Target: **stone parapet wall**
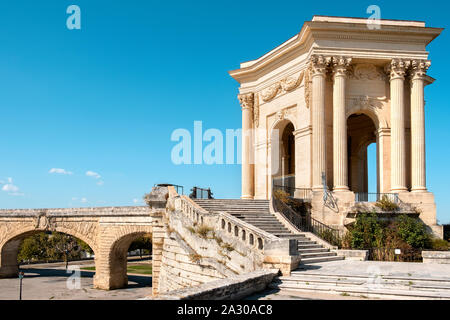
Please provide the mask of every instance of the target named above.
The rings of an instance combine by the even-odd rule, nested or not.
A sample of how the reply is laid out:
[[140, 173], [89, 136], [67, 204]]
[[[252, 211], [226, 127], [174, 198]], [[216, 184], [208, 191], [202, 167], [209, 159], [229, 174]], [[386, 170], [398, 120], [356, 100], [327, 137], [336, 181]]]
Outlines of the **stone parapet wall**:
[[423, 263], [429, 263], [446, 264], [450, 264], [450, 251], [422, 251]]
[[352, 250], [338, 249], [340, 250], [335, 250], [338, 256], [342, 256], [345, 257], [345, 261], [346, 260], [365, 261], [368, 260], [369, 254], [369, 250]]
[[126, 206], [122, 207], [97, 207], [75, 208], [53, 208], [31, 209], [0, 209], [0, 217], [4, 217], [8, 218], [13, 217], [33, 217], [45, 214], [47, 216], [68, 216], [72, 217], [77, 216], [99, 216], [103, 217], [110, 216], [137, 216], [141, 215], [148, 216], [150, 211], [149, 206]]
[[234, 276], [224, 279], [213, 281], [199, 285], [195, 287], [176, 290], [172, 291], [169, 293], [160, 295], [153, 299], [164, 300], [237, 300], [242, 299], [254, 293], [264, 290], [268, 284], [272, 282], [274, 278], [278, 273], [278, 270], [262, 270]]

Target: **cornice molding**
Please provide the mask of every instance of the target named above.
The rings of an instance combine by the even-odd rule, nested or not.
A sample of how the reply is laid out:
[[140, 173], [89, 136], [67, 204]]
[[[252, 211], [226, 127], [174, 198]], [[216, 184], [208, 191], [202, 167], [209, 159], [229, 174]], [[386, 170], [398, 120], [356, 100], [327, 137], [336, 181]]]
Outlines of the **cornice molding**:
[[232, 77], [241, 83], [247, 78], [276, 63], [277, 60], [293, 51], [298, 50], [298, 54], [304, 54], [311, 50], [315, 39], [337, 39], [360, 40], [409, 43], [423, 43], [426, 45], [439, 35], [443, 29], [441, 28], [436, 28], [409, 26], [399, 26], [383, 25], [381, 29], [377, 30], [368, 30], [365, 24], [346, 23], [315, 21], [306, 21], [299, 33], [282, 44], [259, 58], [249, 62], [245, 63], [243, 67], [228, 72]]

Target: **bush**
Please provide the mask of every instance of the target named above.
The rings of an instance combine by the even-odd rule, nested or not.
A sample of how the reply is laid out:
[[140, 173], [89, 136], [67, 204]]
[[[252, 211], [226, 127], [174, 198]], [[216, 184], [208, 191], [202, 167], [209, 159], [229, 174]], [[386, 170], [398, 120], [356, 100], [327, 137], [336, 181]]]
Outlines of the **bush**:
[[397, 259], [394, 254], [393, 249], [399, 249], [403, 252], [410, 254], [416, 253], [418, 249], [429, 248], [433, 246], [448, 250], [448, 243], [435, 240], [431, 241], [431, 236], [428, 232], [426, 227], [421, 220], [403, 215], [399, 216], [391, 222], [384, 222], [379, 219], [376, 214], [361, 213], [357, 216], [354, 224], [344, 236], [342, 240], [342, 247], [352, 249], [370, 249], [374, 252], [372, 258], [375, 260], [384, 260], [393, 261], [392, 259]]
[[426, 228], [426, 226], [423, 222], [416, 218], [409, 217], [405, 215], [402, 215], [396, 219], [395, 223], [399, 237], [404, 241], [414, 248], [429, 248], [431, 241], [431, 237]]
[[288, 206], [295, 212], [302, 215], [306, 215], [309, 211], [312, 205], [308, 202], [306, 202], [290, 197], [289, 193], [281, 189], [275, 189], [273, 193], [274, 197], [276, 198]]
[[356, 221], [354, 225], [349, 232], [349, 234], [345, 240], [346, 240], [352, 249], [362, 249], [376, 247], [380, 246], [382, 240], [383, 234], [383, 230], [382, 226], [375, 213], [370, 214], [364, 213], [357, 216]]
[[432, 250], [442, 251], [446, 251], [450, 250], [450, 243], [447, 241], [442, 239], [434, 238], [431, 241], [431, 246], [430, 246]]
[[378, 200], [375, 204], [375, 206], [379, 207], [382, 211], [397, 211], [399, 208], [398, 204], [397, 204], [389, 199], [386, 195], [383, 195], [381, 199]]

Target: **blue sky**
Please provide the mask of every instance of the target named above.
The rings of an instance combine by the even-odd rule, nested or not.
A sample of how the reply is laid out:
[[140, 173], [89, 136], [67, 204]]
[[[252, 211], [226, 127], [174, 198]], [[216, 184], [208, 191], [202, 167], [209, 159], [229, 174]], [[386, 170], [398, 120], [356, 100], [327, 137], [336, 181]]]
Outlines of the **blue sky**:
[[[211, 186], [217, 197], [238, 197], [240, 193], [240, 165], [200, 165], [178, 166], [171, 163], [170, 152], [175, 143], [170, 141], [170, 135], [177, 127], [192, 130], [194, 120], [203, 120], [203, 128], [233, 129], [241, 127], [241, 111], [236, 97], [238, 85], [226, 72], [238, 67], [240, 62], [256, 58], [299, 32], [304, 21], [311, 19], [314, 14], [325, 15], [367, 17], [366, 8], [372, 4], [380, 5], [382, 18], [425, 20], [428, 26], [447, 27], [449, 5], [438, 1], [426, 3], [377, 1], [337, 2], [288, 1], [276, 3], [272, 1], [102, 1], [88, 0], [28, 1], [19, 0], [0, 2], [0, 115], [2, 132], [0, 166], [0, 183], [11, 186], [0, 192], [0, 208], [131, 205], [156, 183], [169, 182], [185, 185]], [[428, 186], [435, 193], [440, 222], [450, 222], [450, 205], [446, 203], [447, 185], [450, 178], [447, 168], [449, 153], [445, 145], [450, 138], [447, 122], [450, 114], [445, 93], [448, 87], [446, 52], [450, 49], [449, 33], [445, 31], [428, 47], [432, 64], [429, 74], [438, 80], [426, 89], [427, 160]], [[66, 29], [66, 9], [71, 3], [81, 7], [82, 30]], [[48, 173], [52, 168], [64, 169], [72, 174]]]

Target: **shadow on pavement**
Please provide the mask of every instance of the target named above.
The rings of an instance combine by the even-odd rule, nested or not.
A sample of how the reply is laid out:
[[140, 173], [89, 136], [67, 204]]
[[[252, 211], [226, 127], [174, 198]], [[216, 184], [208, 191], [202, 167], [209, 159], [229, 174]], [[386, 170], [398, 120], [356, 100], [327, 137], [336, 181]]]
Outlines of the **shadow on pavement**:
[[[20, 270], [24, 272], [24, 278], [47, 277], [68, 277], [72, 275], [74, 271], [70, 270], [67, 273], [65, 269], [39, 268], [31, 268], [21, 267]], [[148, 276], [128, 275], [128, 284], [127, 288], [131, 289], [133, 288], [152, 287], [152, 277]], [[94, 278], [95, 272], [84, 271], [80, 270], [80, 276], [84, 278]]]

